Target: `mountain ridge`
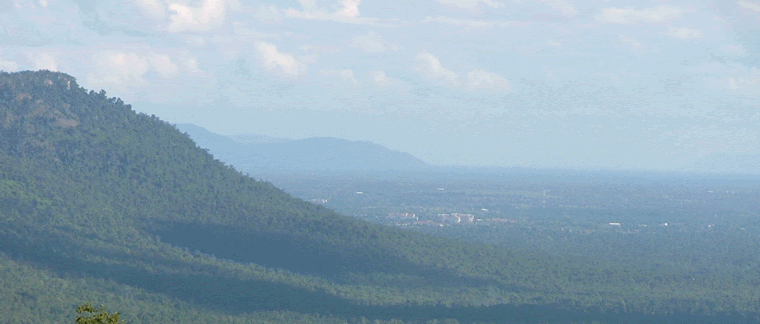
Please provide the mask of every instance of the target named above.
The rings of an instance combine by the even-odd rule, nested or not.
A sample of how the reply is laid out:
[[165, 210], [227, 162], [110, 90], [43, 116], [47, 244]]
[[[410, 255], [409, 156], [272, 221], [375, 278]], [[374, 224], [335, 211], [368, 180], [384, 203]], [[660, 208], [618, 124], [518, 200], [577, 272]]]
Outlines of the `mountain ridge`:
[[[124, 318], [136, 323], [142, 315], [150, 322], [166, 322], [168, 318], [188, 318], [183, 322], [215, 322], [214, 318], [262, 322], [289, 323], [288, 318], [305, 316], [315, 323], [332, 313], [343, 314], [326, 322], [345, 323], [349, 316], [361, 317], [369, 314], [351, 314], [339, 308], [361, 310], [360, 304], [377, 307], [443, 303], [480, 303], [497, 297], [488, 297], [476, 287], [485, 283], [506, 288], [508, 280], [480, 279], [503, 264], [512, 254], [476, 244], [456, 244], [443, 239], [370, 224], [293, 197], [267, 183], [248, 177], [217, 159], [171, 125], [154, 116], [137, 113], [119, 99], [80, 88], [73, 77], [53, 71], [0, 73], [0, 240], [0, 267], [19, 269], [68, 285], [75, 290], [34, 291], [36, 284], [15, 276], [18, 285], [0, 287], [0, 296], [12, 312], [0, 312], [2, 321], [12, 314], [26, 314], [34, 323], [56, 323], [65, 321], [65, 308], [96, 299], [116, 312], [124, 308]], [[120, 290], [147, 300], [163, 300], [157, 305], [134, 299], [124, 299]], [[527, 260], [508, 260], [514, 269], [526, 267]], [[274, 319], [261, 321], [262, 312], [274, 312]], [[279, 244], [256, 245], [261, 237]], [[487, 271], [482, 262], [488, 254], [492, 264]], [[21, 292], [30, 299], [12, 297]], [[334, 300], [330, 307], [319, 300]], [[318, 311], [323, 315], [303, 315]]]
[[227, 136], [216, 134], [194, 124], [176, 124], [177, 128], [186, 133], [200, 145], [208, 149], [223, 160], [245, 171], [260, 172], [326, 171], [347, 171], [370, 172], [399, 170], [400, 171], [417, 171], [427, 169], [428, 165], [408, 153], [391, 150], [380, 145], [366, 141], [353, 141], [331, 137], [316, 137], [294, 140], [285, 140], [254, 143], [240, 143]]
[[77, 304], [94, 301], [122, 314], [129, 323], [203, 322], [244, 323], [364, 323], [375, 320], [379, 323], [492, 322], [555, 322], [604, 320], [609, 323], [620, 323], [631, 317], [647, 319], [666, 313], [660, 322], [692, 322], [685, 319], [758, 319], [757, 306], [743, 294], [747, 286], [724, 292], [677, 274], [658, 274], [626, 267], [599, 266], [591, 259], [572, 259], [436, 237], [368, 223], [293, 197], [269, 183], [257, 180], [220, 161], [169, 123], [151, 115], [139, 114], [119, 99], [79, 87], [73, 77], [57, 72], [0, 73], [0, 271], [0, 323], [64, 323]]

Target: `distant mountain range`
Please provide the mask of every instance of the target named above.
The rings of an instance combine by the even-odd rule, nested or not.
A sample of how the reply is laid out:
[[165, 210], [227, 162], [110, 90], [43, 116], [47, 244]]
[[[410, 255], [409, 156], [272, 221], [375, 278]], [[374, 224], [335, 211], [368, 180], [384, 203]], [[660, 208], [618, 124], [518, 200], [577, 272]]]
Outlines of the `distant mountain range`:
[[[544, 252], [455, 240], [369, 223], [293, 197], [268, 182], [253, 179], [224, 164], [170, 124], [155, 116], [137, 113], [120, 99], [79, 87], [74, 78], [59, 72], [0, 73], [0, 323], [70, 323], [77, 305], [90, 302], [120, 312], [125, 323], [260, 323], [264, 324], [441, 323], [760, 323], [756, 275], [728, 280], [697, 268], [690, 273], [608, 264], [595, 259], [549, 255]], [[412, 157], [371, 143], [319, 138], [279, 143], [263, 137], [264, 143], [242, 144], [195, 127], [195, 140], [215, 151], [239, 154], [268, 167], [303, 167], [308, 160], [327, 169], [352, 168], [369, 170], [425, 165]], [[491, 235], [484, 226], [471, 226], [467, 235]]]
[[[420, 319], [444, 320], [451, 317], [501, 320], [516, 310], [535, 312], [518, 305], [531, 302], [532, 290], [547, 289], [549, 284], [522, 289], [523, 282], [549, 282], [534, 275], [537, 269], [554, 269], [517, 253], [473, 243], [460, 242], [365, 222], [290, 196], [267, 182], [255, 180], [224, 164], [171, 125], [154, 116], [139, 114], [121, 100], [79, 87], [74, 78], [61, 72], [0, 73], [0, 323], [69, 323], [73, 319], [76, 306], [89, 302], [106, 305], [121, 314], [126, 323], [319, 323], [324, 324], [373, 323], [402, 323], [397, 317], [409, 323], [422, 323]], [[380, 164], [400, 161], [409, 156], [368, 143], [326, 139], [292, 141], [256, 150], [220, 136], [194, 128], [195, 137], [216, 151], [251, 152], [251, 156], [272, 163], [285, 160], [280, 153], [298, 156], [288, 167], [301, 167], [310, 157], [325, 167], [348, 167], [355, 163]], [[558, 290], [540, 295], [559, 301], [572, 295]], [[482, 315], [487, 305], [509, 305], [487, 309], [490, 315]], [[302, 148], [309, 153], [298, 155], [292, 148]], [[541, 311], [555, 307], [546, 302]], [[526, 291], [519, 300], [512, 295]]]
[[[278, 138], [255, 134], [242, 134], [226, 136], [214, 133], [194, 124], [177, 124], [179, 130], [188, 134], [200, 147], [208, 149], [216, 158], [243, 171], [254, 173], [333, 172], [343, 173], [356, 172], [360, 173], [390, 171], [420, 171], [444, 173], [484, 173], [488, 174], [501, 173], [528, 173], [537, 176], [534, 172], [545, 173], [539, 169], [492, 167], [449, 167], [429, 165], [408, 153], [391, 150], [375, 143], [326, 137], [319, 137], [296, 140]], [[714, 174], [760, 175], [760, 154], [714, 154], [701, 159], [691, 165], [674, 171], [680, 172]]]
[[[255, 180], [224, 164], [170, 124], [154, 116], [139, 114], [121, 100], [79, 87], [74, 78], [61, 72], [0, 73], [0, 323], [69, 323], [77, 306], [89, 302], [120, 312], [125, 323], [248, 323], [279, 324], [302, 323], [333, 324], [364, 323], [470, 323], [549, 322], [558, 315], [583, 323], [627, 309], [644, 314], [640, 305], [657, 304], [653, 294], [630, 299], [627, 293], [637, 287], [625, 280], [632, 276], [620, 270], [540, 258], [534, 253], [459, 241], [369, 223], [293, 197], [268, 182]], [[249, 159], [264, 166], [304, 167], [309, 160], [323, 168], [357, 168], [372, 169], [424, 165], [407, 155], [369, 143], [320, 138], [280, 143], [243, 144], [194, 128], [196, 140], [218, 152], [249, 154]], [[587, 298], [587, 291], [598, 291], [603, 286], [603, 293]], [[710, 290], [704, 295], [724, 297]]]
[[193, 124], [177, 124], [179, 130], [188, 134], [200, 147], [208, 149], [215, 157], [244, 171], [251, 172], [281, 172], [314, 171], [349, 172], [366, 172], [398, 170], [403, 171], [411, 171], [422, 170], [428, 167], [426, 163], [407, 153], [392, 150], [374, 143], [362, 141], [352, 141], [328, 137], [319, 137], [296, 140], [290, 140], [250, 134], [230, 136], [219, 135]]

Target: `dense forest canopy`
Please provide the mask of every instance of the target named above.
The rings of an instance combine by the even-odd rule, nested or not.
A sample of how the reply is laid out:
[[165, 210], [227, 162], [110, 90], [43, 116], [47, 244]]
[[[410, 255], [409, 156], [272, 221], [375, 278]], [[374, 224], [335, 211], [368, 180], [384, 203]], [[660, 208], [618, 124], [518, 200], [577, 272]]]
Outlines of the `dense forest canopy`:
[[0, 74], [0, 321], [11, 323], [59, 323], [69, 321], [76, 305], [93, 301], [119, 313], [127, 323], [206, 322], [245, 323], [360, 323], [364, 321], [407, 322], [582, 322], [586, 321], [711, 322], [756, 320], [760, 309], [757, 274], [734, 281], [693, 280], [676, 274], [604, 264], [589, 258], [567, 258], [445, 238], [383, 226], [339, 214], [327, 208], [292, 197], [270, 183], [254, 179], [215, 159], [172, 125], [154, 116], [139, 114], [121, 100], [79, 87], [74, 78], [62, 73], [43, 71]]

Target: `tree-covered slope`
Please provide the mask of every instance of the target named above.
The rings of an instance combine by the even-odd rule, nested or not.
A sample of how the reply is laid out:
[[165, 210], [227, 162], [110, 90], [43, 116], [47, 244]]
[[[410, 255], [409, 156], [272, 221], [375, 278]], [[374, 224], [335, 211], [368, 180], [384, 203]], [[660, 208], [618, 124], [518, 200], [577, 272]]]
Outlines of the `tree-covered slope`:
[[750, 319], [757, 310], [758, 293], [752, 284], [736, 284], [710, 283], [623, 267], [597, 266], [594, 261], [521, 254], [478, 244], [461, 242], [369, 224], [292, 197], [268, 183], [255, 180], [220, 162], [173, 126], [153, 116], [138, 114], [120, 100], [79, 87], [73, 77], [61, 73], [45, 72], [0, 73], [0, 308], [0, 323], [64, 323], [69, 317], [67, 310], [85, 302], [104, 303], [130, 323], [238, 322], [317, 323], [359, 322], [363, 319], [421, 321], [450, 318], [462, 322], [555, 321], [603, 319], [612, 323], [666, 314], [665, 322], [680, 318], [733, 319]]

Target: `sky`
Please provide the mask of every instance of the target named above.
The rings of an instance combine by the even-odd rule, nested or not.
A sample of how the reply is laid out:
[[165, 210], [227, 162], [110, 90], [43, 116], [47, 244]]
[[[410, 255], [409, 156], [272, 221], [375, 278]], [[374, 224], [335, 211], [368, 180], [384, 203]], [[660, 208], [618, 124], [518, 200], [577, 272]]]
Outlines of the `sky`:
[[0, 71], [47, 69], [71, 74], [83, 87], [123, 99], [139, 112], [153, 114], [172, 123], [192, 123], [224, 135], [247, 133], [297, 139], [317, 136], [369, 141], [412, 154], [430, 164], [544, 167], [586, 169], [678, 169], [715, 154], [760, 154], [760, 0], [684, 1], [679, 0], [629, 1], [603, 0], [305, 0], [277, 1], [203, 0], [0, 0]]

